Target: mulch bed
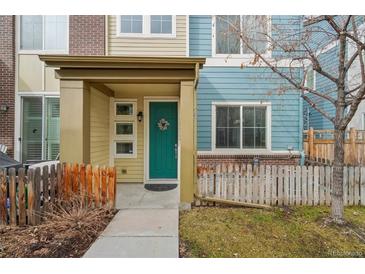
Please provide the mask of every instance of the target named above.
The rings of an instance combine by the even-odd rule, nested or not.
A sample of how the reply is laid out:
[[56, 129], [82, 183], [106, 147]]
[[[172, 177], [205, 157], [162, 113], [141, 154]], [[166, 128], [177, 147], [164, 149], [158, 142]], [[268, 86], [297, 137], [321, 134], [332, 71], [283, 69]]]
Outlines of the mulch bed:
[[53, 212], [44, 217], [44, 222], [37, 226], [12, 227], [8, 226], [4, 226], [0, 227], [0, 258], [32, 258], [37, 257], [60, 258], [82, 257], [89, 247], [97, 238], [111, 220], [117, 211], [112, 209], [97, 208], [97, 209], [84, 208], [77, 203], [73, 202], [66, 205], [56, 206]]

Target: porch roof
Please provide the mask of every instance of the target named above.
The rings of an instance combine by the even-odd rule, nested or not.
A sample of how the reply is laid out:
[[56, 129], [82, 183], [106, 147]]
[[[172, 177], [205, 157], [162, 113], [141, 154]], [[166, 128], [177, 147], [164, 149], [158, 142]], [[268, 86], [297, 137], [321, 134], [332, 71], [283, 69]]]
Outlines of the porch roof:
[[127, 68], [160, 69], [192, 69], [201, 68], [205, 62], [205, 58], [179, 57], [159, 57], [137, 56], [82, 56], [60, 55], [39, 55], [40, 60], [45, 62], [49, 66], [64, 68], [108, 68], [123, 69]]
[[48, 66], [57, 67], [56, 74], [56, 78], [68, 80], [79, 79], [96, 82], [163, 82], [194, 81], [196, 87], [199, 76], [199, 70], [205, 62], [205, 58], [177, 57], [159, 57], [137, 56], [81, 56], [59, 55], [39, 55], [40, 60], [44, 62]]

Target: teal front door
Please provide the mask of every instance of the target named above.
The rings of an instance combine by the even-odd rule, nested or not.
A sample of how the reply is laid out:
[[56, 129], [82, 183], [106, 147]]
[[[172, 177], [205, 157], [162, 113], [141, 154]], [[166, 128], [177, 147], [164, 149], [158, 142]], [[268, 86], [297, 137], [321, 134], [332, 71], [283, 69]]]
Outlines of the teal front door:
[[178, 132], [177, 106], [177, 102], [150, 102], [149, 105], [149, 179], [177, 179], [177, 160], [178, 156], [177, 154]]

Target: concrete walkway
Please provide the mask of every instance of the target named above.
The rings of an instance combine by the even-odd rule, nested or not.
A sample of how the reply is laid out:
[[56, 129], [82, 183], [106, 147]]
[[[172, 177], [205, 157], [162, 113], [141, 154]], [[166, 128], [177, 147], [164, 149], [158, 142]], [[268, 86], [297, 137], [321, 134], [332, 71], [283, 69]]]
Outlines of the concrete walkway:
[[178, 216], [179, 192], [178, 188], [169, 191], [155, 192], [145, 190], [142, 184], [119, 184], [117, 190], [117, 208], [120, 210], [101, 235], [83, 257], [94, 258], [118, 257], [131, 258], [174, 258], [178, 257]]

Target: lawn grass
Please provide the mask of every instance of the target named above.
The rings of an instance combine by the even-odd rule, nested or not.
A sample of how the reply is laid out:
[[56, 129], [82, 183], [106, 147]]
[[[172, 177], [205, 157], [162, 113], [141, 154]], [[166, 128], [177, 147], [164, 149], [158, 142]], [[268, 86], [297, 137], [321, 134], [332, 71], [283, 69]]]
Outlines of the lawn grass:
[[198, 207], [180, 214], [180, 249], [181, 257], [365, 257], [365, 207], [347, 207], [345, 212], [347, 224], [341, 227], [328, 222], [329, 207], [314, 207], [278, 208], [271, 210], [266, 210], [243, 208]]

